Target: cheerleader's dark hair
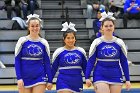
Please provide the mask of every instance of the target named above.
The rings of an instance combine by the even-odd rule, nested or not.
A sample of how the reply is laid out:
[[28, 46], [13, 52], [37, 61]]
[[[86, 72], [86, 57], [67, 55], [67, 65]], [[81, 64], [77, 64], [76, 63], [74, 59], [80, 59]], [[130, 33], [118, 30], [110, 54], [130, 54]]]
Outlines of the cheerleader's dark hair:
[[63, 27], [61, 31], [63, 31], [63, 45], [65, 45], [64, 39], [65, 41], [66, 38], [68, 33], [73, 33], [73, 34], [76, 40], [76, 31], [78, 31], [74, 28], [75, 24], [70, 22], [68, 25], [68, 22], [66, 22], [62, 24]]

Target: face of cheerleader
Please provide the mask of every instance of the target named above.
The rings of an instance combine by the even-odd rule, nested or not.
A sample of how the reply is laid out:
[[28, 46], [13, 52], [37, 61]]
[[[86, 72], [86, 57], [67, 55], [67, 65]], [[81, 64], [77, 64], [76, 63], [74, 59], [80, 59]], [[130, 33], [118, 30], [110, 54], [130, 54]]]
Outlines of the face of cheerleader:
[[108, 36], [112, 36], [114, 31], [114, 27], [115, 29], [113, 22], [111, 21], [105, 21], [104, 24], [103, 23], [101, 30], [102, 28], [103, 35]]
[[31, 36], [35, 36], [39, 35], [40, 31], [40, 24], [39, 20], [35, 19], [37, 20], [30, 20], [29, 27], [28, 28], [30, 32], [30, 34]]
[[75, 46], [76, 39], [73, 33], [67, 33], [67, 35], [65, 39], [64, 38], [65, 48], [69, 49], [73, 49]]

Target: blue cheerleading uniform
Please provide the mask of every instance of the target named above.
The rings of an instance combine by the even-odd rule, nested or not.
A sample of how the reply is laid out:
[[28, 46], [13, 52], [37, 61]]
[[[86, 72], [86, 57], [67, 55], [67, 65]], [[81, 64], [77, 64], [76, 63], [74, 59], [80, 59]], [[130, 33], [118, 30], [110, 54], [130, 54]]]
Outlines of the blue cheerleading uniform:
[[19, 38], [19, 39], [16, 45], [15, 50], [15, 67], [17, 79], [18, 80], [22, 79], [24, 83], [25, 88], [27, 88], [35, 86], [39, 84], [46, 84], [46, 82], [52, 83], [51, 65], [50, 64], [50, 51], [48, 42], [45, 39], [41, 38], [37, 39], [39, 40], [30, 40], [32, 39], [28, 37], [30, 36], [26, 36]]
[[81, 91], [83, 88], [82, 72], [82, 70], [85, 75], [85, 73], [87, 61], [86, 53], [84, 49], [79, 47], [75, 47], [74, 49], [69, 50], [63, 47], [61, 47], [57, 49], [53, 54], [52, 63], [53, 61], [52, 68], [52, 76], [54, 77], [58, 69], [59, 73], [57, 78], [56, 87], [57, 91], [68, 90], [73, 92], [77, 92], [77, 93]]
[[[90, 74], [92, 71], [93, 70], [93, 81], [94, 85], [96, 83], [102, 82], [110, 84], [123, 84], [122, 70], [124, 73], [124, 74], [126, 81], [130, 81], [128, 65], [127, 55], [127, 51], [124, 42], [120, 39], [116, 37], [113, 37], [113, 39], [109, 41], [105, 40], [103, 36], [102, 37], [95, 39], [92, 43], [90, 47], [89, 54], [89, 59], [87, 64], [86, 73], [86, 79], [88, 79], [90, 78]], [[94, 70], [92, 69], [94, 68]]]

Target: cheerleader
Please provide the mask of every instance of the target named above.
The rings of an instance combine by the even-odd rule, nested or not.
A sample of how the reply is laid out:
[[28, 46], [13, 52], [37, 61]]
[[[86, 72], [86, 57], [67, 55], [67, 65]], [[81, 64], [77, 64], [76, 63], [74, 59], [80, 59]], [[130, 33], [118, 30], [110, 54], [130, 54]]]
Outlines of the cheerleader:
[[92, 84], [92, 83], [90, 79], [90, 75], [93, 69], [93, 83], [95, 88], [94, 88], [96, 93], [121, 93], [122, 86], [123, 84], [123, 80], [122, 71], [124, 72], [125, 80], [126, 80], [125, 83], [127, 90], [129, 90], [131, 86], [130, 81], [129, 71], [128, 64], [127, 55], [127, 51], [124, 43], [122, 39], [116, 38], [118, 37], [113, 36], [113, 33], [115, 28], [115, 24], [114, 22], [115, 18], [112, 15], [114, 14], [110, 13], [106, 14], [105, 11], [102, 16], [101, 21], [102, 21], [101, 28], [103, 35], [99, 38], [95, 39], [92, 43], [90, 47], [89, 54], [89, 59], [87, 64], [86, 73], [86, 84], [89, 88]]
[[[64, 46], [57, 49], [56, 50], [53, 54], [52, 61], [53, 62], [52, 67], [52, 73], [53, 79], [57, 71], [59, 72], [57, 79], [56, 86], [57, 93], [80, 93], [83, 88], [82, 71], [85, 74], [86, 67], [87, 61], [86, 53], [84, 49], [80, 47], [75, 46], [76, 40], [76, 32], [75, 34], [76, 29], [74, 28], [74, 24], [72, 23], [68, 24], [66, 21], [63, 25], [63, 27], [62, 31], [66, 31], [63, 34], [63, 36]], [[71, 30], [68, 30], [69, 29]]]
[[18, 87], [20, 93], [44, 93], [46, 88], [46, 85], [49, 90], [52, 88], [52, 78], [50, 60], [50, 51], [48, 42], [43, 38], [40, 36], [41, 24], [41, 20], [37, 14], [29, 14], [31, 15], [27, 16], [28, 20], [27, 19], [28, 31], [28, 35], [20, 38], [19, 39], [16, 45], [15, 50], [15, 67], [17, 79], [17, 83]]

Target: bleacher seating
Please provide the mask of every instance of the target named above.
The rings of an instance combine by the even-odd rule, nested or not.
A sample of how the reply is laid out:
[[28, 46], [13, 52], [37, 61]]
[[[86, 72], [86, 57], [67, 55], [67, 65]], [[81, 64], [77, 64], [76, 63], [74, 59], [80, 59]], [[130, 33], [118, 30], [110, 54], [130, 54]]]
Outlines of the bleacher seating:
[[[0, 10], [0, 19], [7, 19], [7, 11], [5, 9], [1, 9], [3, 10]], [[39, 9], [35, 10], [35, 13], [40, 15], [42, 18], [42, 12], [40, 8], [41, 8], [41, 0], [37, 0], [39, 7]], [[1, 0], [0, 2], [0, 6], [3, 6], [4, 4], [4, 0]], [[16, 16], [14, 12], [12, 12], [12, 16], [15, 17]], [[22, 14], [22, 19], [23, 17], [23, 12]], [[21, 12], [22, 12], [22, 11], [21, 10]], [[0, 21], [0, 23], [1, 23], [1, 22]]]
[[5, 69], [0, 69], [0, 76], [1, 74], [0, 79], [0, 84], [15, 84], [17, 80], [16, 81], [16, 76], [14, 67], [9, 67]]
[[140, 40], [124, 40], [124, 41], [128, 48], [128, 52], [129, 50], [134, 51], [140, 51]]
[[[3, 10], [0, 10], [0, 19], [7, 19], [7, 11]], [[42, 10], [38, 9], [39, 10], [35, 10], [35, 13], [40, 15], [42, 18]], [[14, 17], [15, 15], [13, 11], [12, 15], [13, 14], [12, 16]], [[22, 16], [23, 18], [23, 13]]]
[[[14, 67], [14, 51], [15, 45], [20, 36], [25, 36], [27, 32], [26, 30], [5, 30], [5, 28], [9, 29], [11, 29], [12, 25], [12, 21], [11, 20], [3, 19], [2, 20], [0, 16], [0, 28], [4, 28], [3, 30], [0, 30], [0, 60], [8, 67], [5, 69], [1, 69], [0, 67], [0, 84], [16, 84], [17, 81], [16, 78]], [[62, 27], [61, 23], [66, 21], [65, 16], [64, 18], [60, 17], [62, 16], [61, 4], [60, 6], [61, 1], [59, 0], [39, 0], [40, 8], [41, 9], [37, 10], [38, 14], [42, 17], [43, 21], [43, 30], [41, 31], [42, 37], [47, 39], [49, 43], [51, 52], [51, 56], [55, 49], [62, 46], [62, 33], [64, 33], [60, 31]], [[131, 80], [134, 81], [140, 81], [140, 72], [139, 74], [140, 68], [140, 37], [139, 32], [140, 24], [138, 23], [134, 20], [129, 21], [128, 25], [129, 29], [124, 29], [122, 19], [118, 19], [116, 22], [116, 28], [115, 34], [121, 38], [124, 39], [125, 42], [128, 47], [128, 59], [134, 63], [135, 65], [130, 66], [130, 72]], [[65, 3], [64, 7], [68, 7], [69, 9], [69, 21], [74, 23], [77, 30], [78, 30], [77, 35], [77, 46], [81, 46], [82, 47], [86, 50], [88, 56], [88, 53], [90, 45], [90, 39], [89, 39], [92, 34], [95, 35], [92, 28], [92, 24], [94, 19], [85, 19], [85, 15], [84, 13], [86, 6], [86, 0], [66, 0]], [[57, 77], [58, 73], [57, 73], [55, 77], [54, 82], [56, 82]]]
[[140, 35], [137, 33], [140, 33], [140, 29], [116, 29], [115, 31], [115, 35], [116, 35], [123, 39], [131, 39], [129, 40], [136, 39], [140, 39]]
[[[5, 18], [7, 19], [3, 18], [0, 18], [0, 30], [12, 30], [12, 25], [13, 27], [14, 20], [12, 20]], [[35, 13], [39, 15], [42, 15], [42, 10], [36, 10]], [[44, 24], [44, 21], [42, 21], [42, 24]], [[26, 19], [23, 20], [26, 22]], [[41, 16], [40, 16], [41, 18], [43, 17]]]
[[7, 12], [4, 10], [0, 10], [0, 16], [1, 14], [0, 19], [6, 19], [7, 17]]
[[[17, 41], [21, 36], [25, 36], [27, 33], [27, 31], [26, 30], [0, 30], [0, 36], [1, 34], [0, 41], [7, 41], [5, 40], [10, 41]], [[44, 35], [43, 36], [44, 38]], [[5, 37], [6, 37], [6, 38], [5, 39]]]
[[[136, 64], [140, 65], [140, 52], [128, 52], [128, 56], [129, 60], [133, 61], [134, 64]], [[139, 70], [134, 70], [137, 71]]]
[[0, 57], [0, 59], [3, 63], [4, 64], [7, 66], [7, 65], [11, 65], [14, 66], [14, 62], [15, 62], [14, 58], [15, 58], [14, 54], [1, 54]]
[[14, 22], [13, 20], [0, 20], [0, 29], [6, 29], [4, 30], [11, 29], [12, 29], [12, 26]]
[[[0, 10], [0, 29], [12, 29], [12, 26], [14, 22], [15, 21], [7, 19], [7, 12], [4, 10]], [[39, 15], [40, 15], [41, 19], [42, 17], [42, 10], [38, 10], [40, 9], [36, 10], [35, 9], [35, 13]]]
[[[139, 25], [140, 21], [140, 20], [131, 19], [133, 20], [128, 20], [128, 22], [127, 27], [130, 28], [140, 28], [140, 23]], [[115, 27], [118, 28], [124, 28], [123, 23], [123, 19], [116, 19], [115, 23]], [[86, 28], [93, 28], [93, 21], [96, 19], [86, 19]]]

